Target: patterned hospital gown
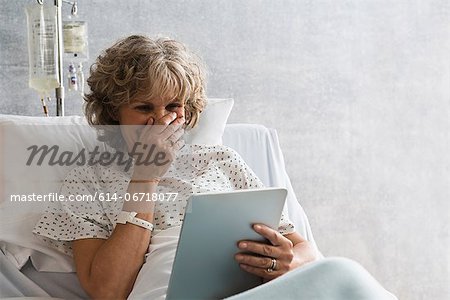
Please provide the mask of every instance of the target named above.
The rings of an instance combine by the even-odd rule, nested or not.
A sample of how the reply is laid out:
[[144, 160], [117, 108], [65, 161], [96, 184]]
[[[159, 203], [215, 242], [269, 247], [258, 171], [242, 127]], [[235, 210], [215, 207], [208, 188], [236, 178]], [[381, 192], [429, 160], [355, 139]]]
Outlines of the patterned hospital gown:
[[[60, 193], [68, 199], [69, 195], [97, 195], [97, 199], [90, 201], [52, 201], [33, 229], [33, 233], [49, 245], [67, 254], [72, 256], [72, 248], [71, 241], [86, 238], [98, 238], [107, 239], [113, 232], [117, 216], [121, 210], [124, 202], [124, 196], [111, 200], [111, 195], [121, 196], [125, 195], [133, 169], [124, 171], [123, 167], [94, 165], [77, 167], [69, 172], [62, 185]], [[178, 193], [175, 201], [156, 201], [154, 215], [154, 234], [168, 228], [181, 225], [188, 197], [193, 193], [262, 188], [263, 184], [235, 150], [221, 145], [210, 146], [202, 145], [185, 145], [160, 182], [157, 189], [157, 193]], [[294, 225], [282, 214], [278, 230], [281, 234], [287, 234], [294, 231]], [[105, 201], [108, 193], [110, 201]], [[101, 194], [103, 199], [99, 200]]]

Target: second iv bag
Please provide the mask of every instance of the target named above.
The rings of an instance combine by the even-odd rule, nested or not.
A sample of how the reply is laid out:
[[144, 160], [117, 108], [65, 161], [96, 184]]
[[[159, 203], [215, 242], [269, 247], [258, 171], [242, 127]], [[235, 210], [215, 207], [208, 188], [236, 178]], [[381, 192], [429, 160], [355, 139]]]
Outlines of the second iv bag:
[[87, 22], [83, 21], [73, 20], [63, 21], [63, 30], [64, 46], [64, 50], [65, 54], [69, 56], [70, 60], [85, 61], [88, 59], [88, 52], [87, 29]]
[[34, 4], [26, 7], [28, 30], [29, 73], [29, 86], [38, 91], [41, 95], [48, 94], [53, 89], [59, 87], [59, 72], [57, 60], [58, 51], [57, 50], [57, 32], [56, 9], [55, 5], [38, 5]]

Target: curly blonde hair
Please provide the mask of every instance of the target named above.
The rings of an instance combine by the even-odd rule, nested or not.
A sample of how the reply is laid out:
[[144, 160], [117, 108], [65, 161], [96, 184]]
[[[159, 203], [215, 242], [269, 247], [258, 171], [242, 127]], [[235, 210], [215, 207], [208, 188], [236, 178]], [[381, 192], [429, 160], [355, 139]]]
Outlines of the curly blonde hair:
[[[90, 76], [87, 81], [91, 91], [84, 96], [85, 103], [84, 112], [90, 125], [118, 125], [118, 108], [137, 95], [150, 99], [160, 98], [169, 99], [183, 99], [185, 106], [186, 129], [193, 128], [198, 122], [199, 116], [206, 104], [206, 100], [204, 67], [199, 57], [192, 53], [181, 43], [168, 38], [161, 38], [153, 39], [139, 35], [133, 35], [120, 40], [101, 54], [90, 68]], [[108, 133], [104, 132], [105, 138]]]

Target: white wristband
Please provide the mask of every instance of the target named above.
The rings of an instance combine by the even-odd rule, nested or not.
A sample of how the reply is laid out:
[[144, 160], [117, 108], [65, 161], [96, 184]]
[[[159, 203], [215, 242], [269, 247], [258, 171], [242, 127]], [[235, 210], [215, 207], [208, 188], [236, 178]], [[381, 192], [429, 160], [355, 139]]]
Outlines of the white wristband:
[[119, 224], [123, 224], [130, 223], [147, 229], [151, 231], [153, 231], [153, 224], [145, 220], [135, 217], [138, 213], [134, 212], [121, 211], [118, 216], [116, 224], [119, 223]]

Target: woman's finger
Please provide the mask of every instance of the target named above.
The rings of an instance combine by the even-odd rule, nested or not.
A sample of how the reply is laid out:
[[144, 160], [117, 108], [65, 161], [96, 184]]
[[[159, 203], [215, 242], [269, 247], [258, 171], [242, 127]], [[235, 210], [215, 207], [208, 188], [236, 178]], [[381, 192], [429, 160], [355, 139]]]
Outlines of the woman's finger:
[[174, 133], [167, 138], [167, 141], [172, 141], [170, 142], [174, 143], [179, 140], [179, 139], [183, 137], [184, 133], [184, 129], [181, 127], [179, 127]]
[[179, 139], [173, 146], [173, 148], [176, 152], [177, 151], [183, 148], [185, 144], [185, 141], [183, 139]]
[[253, 228], [256, 232], [264, 237], [269, 240], [272, 244], [273, 245], [277, 246], [281, 246], [289, 243], [292, 244], [288, 239], [281, 235], [278, 231], [271, 228], [263, 224], [255, 224], [254, 223]]
[[154, 123], [154, 125], [161, 125], [156, 127], [158, 127], [161, 129], [163, 129], [158, 133], [160, 133], [169, 125], [174, 121], [178, 118], [176, 117], [178, 117], [176, 112], [171, 112], [158, 119], [156, 119]]
[[235, 259], [240, 263], [255, 267], [267, 269], [271, 267], [272, 265], [272, 258], [268, 257], [258, 256], [251, 255], [243, 253], [239, 253], [235, 255]]
[[146, 131], [142, 134], [141, 139], [142, 141], [146, 141], [155, 144], [159, 141], [165, 141], [167, 137], [165, 136], [161, 136], [162, 134], [170, 124], [172, 120], [176, 120], [177, 116], [176, 113], [169, 113], [158, 120], [151, 118], [150, 118], [148, 123], [147, 121], [147, 125], [149, 125], [150, 120], [152, 120], [152, 126], [147, 126], [145, 127]]
[[185, 120], [184, 116], [180, 117], [179, 117], [166, 127], [164, 129], [160, 134], [162, 138], [167, 139], [169, 139], [171, 135], [172, 135], [178, 130], [183, 127], [184, 122], [185, 124]]
[[149, 118], [149, 119], [146, 125], [152, 125], [150, 126], [145, 126], [145, 130], [143, 131], [141, 136], [141, 140], [144, 141], [151, 139], [152, 139], [152, 136], [157, 136], [161, 134], [173, 121], [177, 119], [177, 114], [173, 112], [172, 112], [165, 115], [159, 119]]
[[155, 120], [153, 117], [150, 117], [147, 121], [146, 125], [142, 126], [135, 126], [137, 129], [138, 136], [140, 140], [140, 141], [144, 141], [148, 140], [148, 137], [151, 133]]
[[263, 243], [251, 241], [242, 241], [238, 243], [238, 245], [239, 249], [243, 251], [247, 251], [251, 252], [268, 257], [277, 258], [281, 257], [282, 255], [282, 251], [275, 246]]
[[135, 146], [136, 142], [140, 141], [139, 140], [139, 135], [142, 128], [142, 126], [130, 125], [119, 125], [122, 136], [127, 145], [129, 151], [131, 151]]
[[272, 279], [277, 277], [281, 275], [279, 271], [273, 270], [275, 271], [270, 272], [266, 269], [256, 267], [244, 264], [240, 264], [240, 267], [247, 272], [266, 279]]

